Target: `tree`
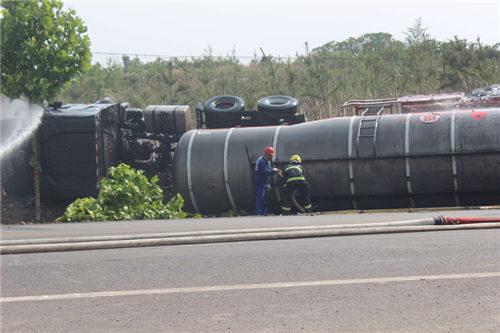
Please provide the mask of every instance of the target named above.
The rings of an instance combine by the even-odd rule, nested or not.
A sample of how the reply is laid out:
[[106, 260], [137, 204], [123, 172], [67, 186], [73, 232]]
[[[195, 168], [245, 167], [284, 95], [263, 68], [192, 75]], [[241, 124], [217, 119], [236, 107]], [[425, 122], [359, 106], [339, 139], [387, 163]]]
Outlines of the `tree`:
[[469, 42], [464, 39], [460, 39], [455, 36], [455, 38], [441, 45], [441, 58], [443, 70], [441, 76], [442, 88], [453, 90], [462, 90], [469, 93], [475, 88], [493, 83], [498, 79], [500, 65], [500, 52], [498, 49], [499, 45], [487, 46], [482, 44], [479, 39], [475, 42]]
[[302, 87], [302, 96], [306, 97], [314, 106], [316, 111], [312, 118], [315, 119], [319, 119], [333, 116], [332, 115], [330, 101], [333, 95], [342, 86], [342, 82], [337, 82], [333, 65], [328, 58], [324, 57], [315, 53], [309, 55], [302, 58], [303, 62], [303, 68], [302, 79], [304, 83]]
[[[123, 64], [95, 65], [62, 93], [63, 99], [75, 102], [96, 100], [105, 95], [110, 96], [115, 100], [125, 100], [136, 106], [165, 103], [194, 105], [215, 95], [234, 94], [241, 96], [245, 101], [248, 109], [252, 109], [260, 97], [272, 94], [286, 94], [300, 98], [301, 108], [309, 119], [315, 119], [343, 114], [342, 103], [350, 99], [396, 97], [411, 94], [425, 94], [459, 90], [466, 90], [497, 83], [500, 76], [500, 44], [488, 45], [478, 42], [466, 42], [468, 48], [473, 48], [473, 56], [467, 63], [461, 60], [470, 58], [455, 41], [441, 42], [431, 37], [420, 19], [407, 28], [405, 40], [398, 40], [386, 33], [369, 33], [339, 41], [331, 41], [302, 56], [285, 59], [255, 52], [253, 58], [248, 61], [239, 62], [234, 52], [228, 57], [215, 57], [209, 48], [203, 57], [182, 60], [174, 59], [141, 62], [137, 59], [123, 58]], [[459, 78], [466, 74], [465, 83]]]
[[37, 0], [19, 1], [5, 0], [1, 2], [3, 16], [1, 22], [1, 50], [2, 68], [1, 72], [2, 90], [8, 97], [18, 97], [23, 96], [32, 102], [41, 102], [52, 99], [71, 78], [84, 72], [90, 63], [90, 40], [86, 34], [86, 29], [81, 19], [77, 17], [74, 10], [64, 10], [61, 0]]
[[427, 28], [423, 26], [422, 18], [418, 18], [413, 25], [409, 27], [405, 33], [406, 37], [405, 39], [406, 47], [404, 61], [404, 67], [403, 72], [406, 79], [404, 82], [405, 88], [413, 93], [422, 94], [434, 92], [438, 90], [438, 79], [440, 71], [439, 54], [439, 44], [436, 40], [432, 39], [427, 32]]
[[[1, 58], [2, 62], [1, 75], [1, 91], [11, 98], [22, 97], [26, 98], [31, 102], [39, 103], [52, 99], [71, 78], [82, 73], [90, 65], [90, 42], [81, 19], [77, 17], [74, 10], [64, 10], [61, 0], [34, 0], [22, 1], [2, 0], [1, 5]], [[38, 151], [37, 132], [32, 138], [32, 159], [31, 163], [34, 170], [35, 218], [37, 222], [41, 222], [40, 187], [39, 175], [40, 169]]]
[[406, 36], [405, 41], [408, 45], [419, 45], [423, 43], [424, 43], [430, 39], [430, 35], [427, 32], [427, 27], [424, 27], [422, 19], [419, 17], [415, 22], [413, 26], [409, 27], [405, 33]]

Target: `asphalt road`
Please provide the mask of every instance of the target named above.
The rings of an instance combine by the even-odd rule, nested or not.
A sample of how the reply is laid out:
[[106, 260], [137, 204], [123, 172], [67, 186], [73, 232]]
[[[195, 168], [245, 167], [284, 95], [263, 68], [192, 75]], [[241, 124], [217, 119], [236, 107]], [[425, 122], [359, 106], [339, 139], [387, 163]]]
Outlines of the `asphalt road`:
[[[1, 316], [2, 332], [318, 332], [498, 332], [500, 328], [500, 239], [498, 230], [476, 230], [421, 233], [354, 236], [161, 247], [15, 255], [1, 256]], [[50, 231], [51, 235], [67, 235], [68, 231]], [[320, 225], [322, 216], [309, 218]], [[349, 217], [359, 222], [361, 215]]]

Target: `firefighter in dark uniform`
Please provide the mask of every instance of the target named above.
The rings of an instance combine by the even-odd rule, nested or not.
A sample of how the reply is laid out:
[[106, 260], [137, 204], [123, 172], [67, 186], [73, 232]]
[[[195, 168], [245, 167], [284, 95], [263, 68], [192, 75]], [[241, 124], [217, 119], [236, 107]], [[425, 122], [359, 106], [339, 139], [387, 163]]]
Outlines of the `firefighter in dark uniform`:
[[299, 155], [293, 155], [290, 159], [290, 161], [284, 171], [284, 175], [285, 187], [283, 197], [282, 207], [282, 211], [283, 215], [289, 215], [291, 211], [291, 205], [292, 197], [297, 190], [301, 203], [304, 204], [304, 208], [307, 213], [311, 213], [312, 209], [311, 203], [310, 203], [309, 186], [306, 181], [303, 172], [302, 165], [301, 167], [302, 160]]

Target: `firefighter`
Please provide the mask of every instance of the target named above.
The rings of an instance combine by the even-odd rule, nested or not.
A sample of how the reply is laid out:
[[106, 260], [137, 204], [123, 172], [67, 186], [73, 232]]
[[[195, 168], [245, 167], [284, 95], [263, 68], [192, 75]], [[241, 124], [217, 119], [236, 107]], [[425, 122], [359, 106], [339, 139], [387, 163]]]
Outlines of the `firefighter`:
[[311, 213], [312, 209], [311, 202], [310, 204], [309, 186], [304, 177], [303, 170], [301, 165], [302, 161], [301, 157], [298, 155], [293, 155], [290, 159], [290, 161], [284, 171], [284, 177], [285, 185], [282, 206], [282, 211], [283, 215], [289, 215], [291, 212], [291, 205], [292, 197], [296, 191], [297, 191], [307, 213]]
[[256, 207], [255, 214], [261, 216], [267, 215], [267, 208], [265, 204], [266, 195], [270, 188], [269, 179], [270, 176], [276, 174], [282, 175], [282, 171], [278, 169], [271, 166], [271, 162], [272, 158], [275, 154], [274, 148], [270, 147], [266, 147], [264, 150], [264, 154], [257, 159], [254, 170], [254, 182], [256, 190]]

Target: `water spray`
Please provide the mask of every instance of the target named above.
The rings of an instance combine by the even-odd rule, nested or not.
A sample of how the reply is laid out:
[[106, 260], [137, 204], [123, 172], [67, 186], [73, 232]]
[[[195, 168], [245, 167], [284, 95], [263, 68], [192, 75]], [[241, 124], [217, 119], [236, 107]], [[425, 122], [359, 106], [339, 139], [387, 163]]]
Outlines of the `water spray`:
[[0, 104], [1, 108], [0, 115], [0, 158], [2, 158], [20, 145], [31, 136], [40, 124], [43, 113], [43, 109], [40, 105], [34, 104], [22, 99], [11, 99], [0, 93]]

